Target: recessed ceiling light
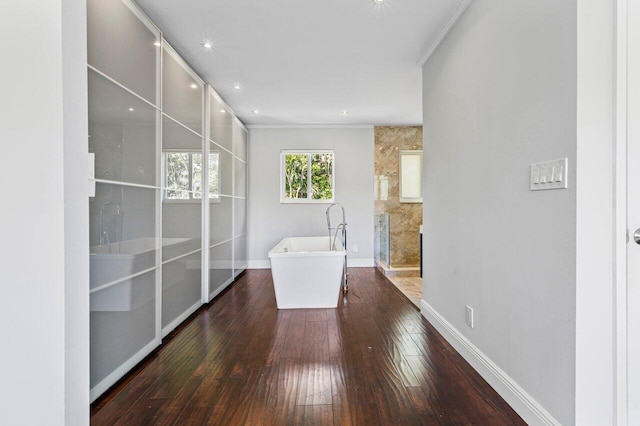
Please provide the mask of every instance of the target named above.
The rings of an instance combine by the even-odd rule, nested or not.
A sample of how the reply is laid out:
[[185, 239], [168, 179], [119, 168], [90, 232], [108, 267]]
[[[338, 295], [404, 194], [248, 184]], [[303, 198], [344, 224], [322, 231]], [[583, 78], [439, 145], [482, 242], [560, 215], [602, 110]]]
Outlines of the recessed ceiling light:
[[346, 116], [347, 114], [348, 116], [348, 111], [347, 110], [343, 110], [342, 113], [342, 115]]
[[226, 110], [222, 109], [219, 111], [222, 113], [226, 113]]
[[199, 88], [198, 87], [195, 83], [192, 83], [190, 86], [190, 88], [195, 89]]
[[160, 41], [156, 41], [152, 44], [154, 44], [154, 46], [161, 46], [161, 45]]
[[241, 85], [239, 84], [234, 84], [232, 87], [234, 88], [232, 89], [239, 90], [241, 89]]
[[205, 42], [203, 45], [203, 47], [207, 49], [211, 49], [213, 47], [212, 43], [208, 42]]
[[252, 110], [252, 113], [255, 114], [259, 114], [259, 110], [254, 110], [256, 109]]
[[374, 3], [381, 4], [385, 2], [385, 0], [373, 0]]
[[135, 111], [133, 107], [129, 107], [128, 110], [132, 112]]

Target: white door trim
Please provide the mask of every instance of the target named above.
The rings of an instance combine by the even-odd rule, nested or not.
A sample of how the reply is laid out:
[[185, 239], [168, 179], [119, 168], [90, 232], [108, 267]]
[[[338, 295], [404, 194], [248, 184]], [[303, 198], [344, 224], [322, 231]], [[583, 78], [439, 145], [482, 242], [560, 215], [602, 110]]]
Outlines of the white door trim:
[[616, 24], [615, 73], [616, 77], [615, 98], [615, 109], [614, 190], [615, 198], [614, 203], [614, 278], [614, 355], [614, 424], [624, 426], [628, 424], [628, 413], [627, 338], [627, 210], [627, 56], [628, 35], [627, 30], [627, 0], [616, 0]]

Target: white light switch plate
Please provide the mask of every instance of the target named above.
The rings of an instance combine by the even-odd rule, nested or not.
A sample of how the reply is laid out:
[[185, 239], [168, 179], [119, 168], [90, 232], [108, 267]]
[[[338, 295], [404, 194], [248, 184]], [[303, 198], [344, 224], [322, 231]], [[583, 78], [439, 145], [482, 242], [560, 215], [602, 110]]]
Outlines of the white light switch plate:
[[530, 190], [534, 191], [539, 190], [564, 189], [568, 187], [567, 177], [568, 175], [568, 158], [544, 162], [531, 164], [530, 171]]

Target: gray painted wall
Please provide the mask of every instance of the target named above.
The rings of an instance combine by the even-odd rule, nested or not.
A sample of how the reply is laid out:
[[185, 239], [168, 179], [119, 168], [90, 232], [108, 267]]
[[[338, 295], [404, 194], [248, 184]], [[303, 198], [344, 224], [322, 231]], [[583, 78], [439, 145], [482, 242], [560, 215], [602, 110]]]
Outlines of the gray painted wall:
[[[349, 265], [354, 266], [373, 266], [373, 179], [374, 175], [373, 164], [374, 132], [371, 128], [254, 128], [250, 129], [248, 246], [250, 267], [268, 267], [267, 253], [283, 237], [327, 235], [325, 213], [328, 204], [280, 204], [280, 151], [287, 149], [333, 149], [335, 153], [335, 164], [336, 200], [345, 204], [348, 225]], [[354, 243], [359, 246], [359, 253], [352, 252]]]
[[[505, 372], [561, 423], [573, 425], [575, 412], [576, 224], [576, 1], [474, 0], [423, 69], [423, 95], [425, 172], [424, 193], [424, 300]], [[569, 190], [529, 191], [529, 164], [569, 157]], [[475, 329], [465, 325], [465, 304], [475, 309]]]

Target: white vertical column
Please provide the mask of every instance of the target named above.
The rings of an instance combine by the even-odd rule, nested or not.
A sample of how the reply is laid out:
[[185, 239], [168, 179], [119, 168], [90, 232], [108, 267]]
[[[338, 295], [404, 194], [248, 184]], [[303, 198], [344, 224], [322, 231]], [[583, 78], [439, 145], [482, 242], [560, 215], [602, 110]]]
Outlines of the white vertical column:
[[[89, 297], [88, 291], [89, 275], [89, 267], [87, 242], [89, 238], [89, 212], [86, 192], [88, 171], [87, 158], [88, 113], [87, 108], [87, 73], [86, 0], [81, 0], [62, 1], [62, 26], [64, 158], [64, 218], [65, 288], [64, 296], [65, 320], [65, 381], [64, 404], [65, 410], [64, 423], [70, 425], [88, 424], [89, 418]], [[46, 415], [47, 410], [36, 410]]]
[[[86, 73], [83, 46], [84, 8], [81, 1], [39, 0], [26, 2], [12, 0], [0, 2], [0, 24], [10, 37], [3, 37], [0, 43], [5, 65], [0, 85], [3, 100], [0, 104], [0, 138], [8, 156], [2, 168], [5, 184], [0, 219], [3, 223], [2, 280], [3, 296], [0, 300], [0, 329], [5, 349], [0, 356], [0, 408], [3, 424], [88, 424], [88, 286], [82, 291], [88, 276], [88, 260], [85, 256], [87, 235], [86, 216]], [[33, 409], [33, 401], [38, 403], [38, 410]], [[72, 32], [75, 43], [69, 43]], [[68, 371], [72, 364], [77, 370]]]
[[614, 119], [615, 79], [614, 75], [615, 53], [615, 2], [604, 2], [596, 0], [577, 1], [577, 114], [576, 205], [576, 305], [575, 324], [576, 332], [575, 353], [575, 424], [580, 425], [612, 424], [615, 415], [614, 410], [614, 304], [612, 284], [613, 277], [614, 215], [612, 204], [614, 197], [614, 139], [615, 123]]

